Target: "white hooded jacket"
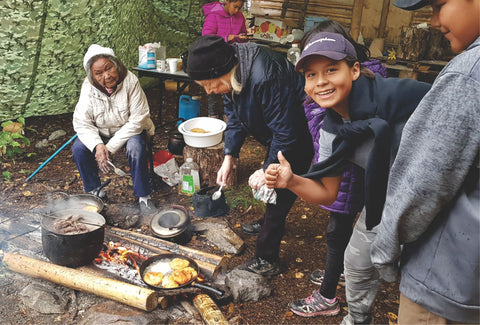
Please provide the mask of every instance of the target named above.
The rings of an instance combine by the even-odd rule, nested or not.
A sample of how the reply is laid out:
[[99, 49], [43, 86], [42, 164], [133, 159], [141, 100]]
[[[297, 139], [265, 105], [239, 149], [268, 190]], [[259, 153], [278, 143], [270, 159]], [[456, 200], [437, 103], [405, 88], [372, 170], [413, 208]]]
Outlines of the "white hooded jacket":
[[139, 134], [146, 130], [148, 135], [153, 135], [155, 128], [150, 116], [149, 106], [145, 95], [141, 87], [138, 79], [132, 72], [128, 71], [127, 75], [121, 83], [117, 85], [115, 92], [108, 96], [92, 85], [87, 78], [83, 81], [79, 100], [76, 106], [73, 116], [73, 123], [74, 129], [79, 138], [86, 147], [93, 152], [96, 145], [103, 143], [101, 136], [109, 139], [105, 146], [110, 153], [114, 153], [122, 147], [131, 136]]

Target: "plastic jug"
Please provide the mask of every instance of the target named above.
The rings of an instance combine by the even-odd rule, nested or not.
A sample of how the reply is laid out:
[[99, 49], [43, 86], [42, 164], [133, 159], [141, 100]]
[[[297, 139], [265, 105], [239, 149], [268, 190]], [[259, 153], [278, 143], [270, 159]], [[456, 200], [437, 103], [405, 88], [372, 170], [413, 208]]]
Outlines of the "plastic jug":
[[180, 166], [179, 172], [181, 179], [179, 186], [179, 193], [190, 196], [200, 189], [199, 168], [197, 164], [193, 160], [191, 157], [187, 158], [185, 163]]
[[[179, 101], [179, 118], [183, 118], [185, 120], [200, 116], [200, 101], [198, 97], [194, 96], [195, 97], [191, 97], [188, 95], [181, 95]], [[177, 126], [182, 123], [181, 122], [180, 120], [177, 124]]]

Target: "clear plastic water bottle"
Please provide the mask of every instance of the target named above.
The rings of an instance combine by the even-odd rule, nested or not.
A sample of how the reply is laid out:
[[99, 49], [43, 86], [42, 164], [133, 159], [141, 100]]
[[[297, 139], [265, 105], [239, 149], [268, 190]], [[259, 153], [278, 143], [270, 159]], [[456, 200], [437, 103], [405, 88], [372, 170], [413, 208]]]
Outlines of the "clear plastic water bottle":
[[293, 43], [291, 48], [287, 51], [287, 58], [292, 64], [297, 65], [295, 64], [299, 61], [301, 52], [299, 47], [297, 43]]
[[192, 158], [187, 158], [185, 163], [181, 165], [179, 169], [179, 173], [181, 178], [181, 181], [179, 185], [179, 193], [190, 196], [200, 189], [199, 166], [194, 162]]

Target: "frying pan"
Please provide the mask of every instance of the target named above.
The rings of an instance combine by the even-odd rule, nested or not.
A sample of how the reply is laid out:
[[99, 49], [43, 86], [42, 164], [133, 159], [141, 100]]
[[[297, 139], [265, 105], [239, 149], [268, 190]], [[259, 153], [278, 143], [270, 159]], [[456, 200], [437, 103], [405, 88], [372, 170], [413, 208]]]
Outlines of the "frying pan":
[[[192, 259], [188, 257], [178, 254], [160, 254], [151, 257], [146, 260], [141, 264], [140, 271], [140, 276], [143, 282], [153, 289], [158, 290], [172, 290], [186, 287], [191, 285], [191, 286], [206, 290], [219, 296], [223, 296], [224, 292], [218, 289], [202, 284], [196, 282], [199, 272], [199, 268], [197, 263]], [[164, 288], [160, 285], [156, 286], [151, 285], [144, 281], [144, 276], [146, 272], [147, 267], [153, 263], [161, 260], [168, 263], [175, 258], [178, 258], [189, 261], [191, 267], [197, 272], [197, 276], [194, 277], [189, 281], [184, 284], [179, 286], [175, 288]]]

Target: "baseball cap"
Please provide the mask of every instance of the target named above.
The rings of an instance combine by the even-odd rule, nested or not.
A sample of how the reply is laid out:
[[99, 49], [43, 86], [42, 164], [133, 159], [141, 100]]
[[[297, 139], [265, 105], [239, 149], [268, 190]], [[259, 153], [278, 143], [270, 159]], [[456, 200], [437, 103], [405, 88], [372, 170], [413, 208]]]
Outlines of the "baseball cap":
[[406, 10], [416, 10], [421, 8], [431, 3], [431, 0], [396, 0], [392, 3], [397, 7]]
[[305, 46], [300, 59], [296, 65], [296, 70], [298, 71], [302, 69], [306, 59], [313, 56], [323, 56], [331, 59], [337, 61], [350, 57], [357, 59], [356, 50], [352, 44], [340, 34], [328, 32], [321, 32], [316, 34], [315, 34]]

